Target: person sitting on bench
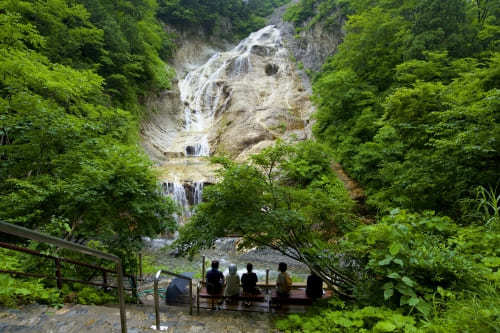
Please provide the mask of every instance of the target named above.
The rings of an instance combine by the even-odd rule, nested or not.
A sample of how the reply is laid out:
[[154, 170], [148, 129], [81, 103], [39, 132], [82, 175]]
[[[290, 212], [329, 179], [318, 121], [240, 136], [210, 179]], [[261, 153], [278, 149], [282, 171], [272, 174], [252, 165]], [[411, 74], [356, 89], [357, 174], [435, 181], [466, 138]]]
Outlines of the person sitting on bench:
[[229, 266], [229, 273], [226, 278], [226, 286], [224, 292], [224, 296], [227, 297], [231, 298], [231, 300], [235, 300], [239, 296], [240, 290], [240, 279], [237, 273], [237, 267], [234, 263]]
[[286, 272], [287, 268], [287, 264], [283, 262], [280, 262], [278, 268], [279, 272], [280, 272], [277, 278], [276, 284], [277, 288], [277, 295], [280, 297], [288, 297], [290, 293], [290, 291], [292, 287], [292, 281], [290, 277]]
[[307, 280], [306, 295], [310, 298], [314, 300], [315, 299], [321, 298], [323, 295], [323, 281], [315, 272], [311, 271], [311, 275], [308, 276]]
[[221, 294], [224, 283], [224, 275], [218, 270], [219, 266], [219, 262], [215, 260], [211, 262], [211, 265], [212, 269], [207, 272], [206, 275], [206, 283], [207, 293], [212, 295], [216, 295]]
[[258, 279], [257, 275], [253, 272], [252, 273], [253, 267], [252, 263], [248, 263], [247, 266], [247, 273], [243, 274], [241, 279], [243, 290], [244, 296], [247, 297], [247, 298], [244, 304], [246, 306], [250, 306], [251, 304], [251, 300], [252, 296], [257, 295], [260, 293], [260, 292], [256, 286]]

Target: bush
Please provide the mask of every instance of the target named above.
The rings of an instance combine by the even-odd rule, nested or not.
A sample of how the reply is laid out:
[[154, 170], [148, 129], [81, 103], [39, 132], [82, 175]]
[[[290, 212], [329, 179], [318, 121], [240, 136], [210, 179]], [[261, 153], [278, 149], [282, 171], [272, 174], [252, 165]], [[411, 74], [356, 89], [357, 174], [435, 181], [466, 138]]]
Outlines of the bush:
[[277, 321], [276, 327], [284, 332], [295, 332], [299, 331], [304, 333], [341, 332], [398, 332], [416, 332], [415, 319], [410, 316], [406, 316], [397, 311], [381, 307], [347, 308], [343, 302], [335, 300], [329, 304], [327, 309], [316, 310], [316, 313], [312, 312], [305, 316], [297, 315], [291, 315], [285, 319]]

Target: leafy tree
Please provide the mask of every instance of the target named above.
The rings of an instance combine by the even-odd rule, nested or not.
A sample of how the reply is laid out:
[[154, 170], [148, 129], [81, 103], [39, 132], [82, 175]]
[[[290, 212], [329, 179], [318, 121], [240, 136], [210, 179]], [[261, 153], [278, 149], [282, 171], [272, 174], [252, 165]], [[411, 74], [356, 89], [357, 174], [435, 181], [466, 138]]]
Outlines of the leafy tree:
[[314, 101], [318, 108], [315, 133], [322, 141], [330, 144], [338, 160], [352, 176], [364, 185], [368, 194], [368, 203], [386, 212], [395, 206], [417, 210], [430, 209], [465, 218], [470, 213], [459, 207], [464, 200], [469, 200], [477, 186], [496, 186], [499, 175], [493, 161], [498, 159], [496, 103], [498, 52], [492, 52], [492, 35], [481, 40], [483, 34], [476, 14], [485, 15], [484, 21], [496, 21], [488, 12], [496, 10], [492, 4], [458, 1], [444, 3], [432, 0], [425, 2], [380, 0], [375, 2], [354, 1], [344, 10], [354, 12], [346, 26], [347, 35], [337, 54], [327, 61], [314, 83]]
[[367, 194], [367, 203], [378, 210], [379, 214], [374, 224], [358, 226], [335, 240], [337, 250], [351, 266], [351, 276], [356, 278], [354, 290], [355, 301], [343, 303], [333, 301], [323, 304], [304, 316], [291, 316], [276, 325], [285, 332], [456, 332], [469, 331], [498, 332], [499, 234], [498, 230], [499, 120], [498, 1], [469, 1], [321, 0], [315, 1], [303, 0], [289, 8], [289, 19], [305, 30], [317, 22], [324, 23], [339, 11], [347, 18], [345, 41], [314, 78], [312, 99], [318, 108], [314, 130], [317, 138], [331, 147], [335, 157], [352, 177], [361, 182]]
[[18, 8], [6, 6], [6, 14], [1, 16], [0, 67], [0, 219], [32, 228], [41, 228], [70, 240], [82, 243], [97, 240], [104, 244], [105, 249], [117, 253], [128, 259], [134, 257], [130, 251], [137, 250], [142, 246], [141, 236], [152, 236], [168, 228], [174, 228], [172, 203], [159, 194], [156, 178], [150, 169], [150, 164], [134, 144], [135, 119], [130, 112], [105, 105], [106, 98], [103, 88], [104, 79], [89, 69], [77, 69], [54, 62], [41, 53], [49, 43], [27, 19], [17, 12]]
[[239, 164], [225, 160], [216, 160], [223, 164], [224, 168], [220, 170], [221, 182], [207, 188], [204, 193], [205, 202], [199, 205], [190, 223], [182, 228], [176, 245], [184, 252], [193, 253], [200, 249], [212, 246], [217, 238], [229, 234], [237, 234], [243, 236], [244, 246], [267, 246], [280, 252], [284, 255], [304, 263], [319, 274], [330, 284], [346, 289], [351, 285], [351, 278], [342, 272], [339, 267], [337, 254], [333, 240], [354, 226], [352, 210], [353, 204], [342, 184], [335, 176], [329, 167], [331, 160], [325, 147], [313, 142], [305, 142], [296, 146], [289, 146], [282, 143], [267, 149], [252, 158], [252, 164]]
[[219, 0], [213, 1], [191, 0], [159, 0], [159, 6], [158, 17], [164, 22], [184, 30], [188, 27], [192, 28], [201, 27], [206, 33], [218, 35], [231, 40], [238, 40], [244, 38], [250, 33], [264, 27], [266, 23], [265, 17], [271, 14], [274, 8], [289, 2], [289, 0]]

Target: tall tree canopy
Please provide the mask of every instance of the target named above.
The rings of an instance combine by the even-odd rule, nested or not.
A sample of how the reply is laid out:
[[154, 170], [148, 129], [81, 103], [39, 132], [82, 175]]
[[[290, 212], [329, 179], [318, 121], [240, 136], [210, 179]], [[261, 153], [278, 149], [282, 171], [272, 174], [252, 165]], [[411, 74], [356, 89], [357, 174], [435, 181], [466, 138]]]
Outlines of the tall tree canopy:
[[326, 28], [332, 17], [343, 15], [347, 18], [344, 42], [318, 73], [313, 74], [313, 100], [318, 108], [314, 130], [316, 137], [332, 149], [336, 160], [340, 162], [349, 174], [363, 185], [367, 194], [367, 202], [377, 214], [376, 222], [369, 225], [361, 225], [343, 235], [336, 243], [345, 260], [354, 264], [352, 268], [355, 277], [354, 302], [333, 300], [303, 316], [294, 315], [277, 323], [279, 329], [289, 332], [497, 332], [499, 327], [500, 209], [499, 181], [500, 139], [500, 48], [500, 5], [499, 1], [379, 0], [300, 0], [288, 8], [285, 18], [293, 22], [297, 29], [308, 29], [319, 22]]
[[280, 143], [253, 157], [251, 164], [239, 164], [223, 159], [216, 160], [225, 166], [220, 170], [221, 182], [207, 188], [204, 193], [204, 202], [197, 207], [195, 216], [191, 220], [181, 231], [181, 235], [177, 242], [178, 247], [184, 252], [190, 253], [212, 246], [217, 238], [230, 234], [242, 235], [244, 242], [241, 246], [266, 246], [276, 250], [287, 256], [306, 264], [320, 275], [331, 285], [348, 290], [353, 280], [343, 273], [339, 265], [334, 241], [356, 225], [353, 212], [353, 203], [343, 185], [336, 177], [331, 169], [331, 160], [327, 149], [316, 142], [306, 141], [294, 146], [290, 146]]
[[[83, 5], [61, 0], [39, 1], [5, 1], [0, 2], [0, 113], [0, 219], [32, 228], [41, 228], [74, 241], [83, 242], [97, 239], [109, 250], [122, 254], [141, 247], [141, 236], [154, 235], [168, 227], [174, 228], [172, 203], [159, 194], [156, 179], [145, 156], [140, 153], [136, 143], [136, 116], [132, 112], [113, 106], [103, 77], [98, 74], [106, 49], [105, 33], [90, 21], [91, 15]], [[144, 77], [134, 75], [133, 79], [138, 84]], [[137, 98], [123, 104], [133, 103], [137, 108]], [[167, 75], [163, 65], [162, 72]]]
[[497, 165], [499, 158], [499, 118], [498, 89], [500, 85], [499, 66], [499, 7], [497, 2], [456, 0], [450, 1], [427, 0], [423, 1], [303, 1], [290, 8], [290, 19], [300, 22], [297, 17], [312, 10], [315, 14], [326, 3], [348, 16], [345, 39], [336, 54], [328, 60], [314, 82], [314, 101], [318, 107], [315, 133], [318, 138], [332, 147], [336, 158], [352, 176], [364, 185], [369, 195], [369, 204], [386, 212], [395, 207], [419, 210], [431, 209], [460, 218], [466, 218], [470, 215], [465, 203], [473, 198], [476, 186], [497, 187], [500, 174]]

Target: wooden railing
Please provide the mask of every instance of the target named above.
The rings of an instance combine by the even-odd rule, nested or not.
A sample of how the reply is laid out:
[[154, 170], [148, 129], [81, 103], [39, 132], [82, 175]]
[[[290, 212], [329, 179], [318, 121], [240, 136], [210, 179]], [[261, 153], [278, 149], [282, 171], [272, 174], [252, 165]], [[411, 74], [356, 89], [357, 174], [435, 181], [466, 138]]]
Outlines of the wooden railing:
[[[6, 270], [0, 270], [0, 273], [9, 274], [16, 276], [22, 276], [51, 279], [55, 278], [58, 288], [62, 288], [63, 281], [74, 282], [97, 286], [113, 288], [117, 289], [120, 306], [121, 329], [122, 333], [127, 333], [125, 302], [123, 280], [123, 271], [121, 259], [114, 255], [103, 252], [78, 244], [67, 241], [59, 238], [44, 234], [22, 227], [0, 221], [0, 232], [19, 237], [57, 246], [58, 248], [62, 248], [98, 258], [110, 261], [115, 264], [115, 270], [110, 270], [106, 268], [90, 264], [67, 258], [62, 258], [44, 254], [34, 250], [21, 247], [8, 243], [0, 242], [0, 247], [49, 259], [54, 260], [56, 268], [55, 276], [47, 276], [39, 274]], [[103, 283], [99, 283], [88, 281], [84, 281], [66, 278], [62, 277], [61, 266], [61, 262], [65, 262], [97, 270], [101, 272], [103, 277]], [[107, 283], [107, 273], [117, 274], [117, 286], [112, 286]], [[132, 276], [133, 286], [131, 289], [135, 294], [135, 280]]]
[[[49, 279], [56, 279], [56, 284], [58, 289], [62, 289], [63, 282], [68, 282], [84, 284], [100, 287], [106, 289], [110, 288], [115, 289], [119, 287], [108, 283], [108, 274], [116, 274], [116, 271], [79, 261], [67, 258], [62, 258], [46, 254], [30, 249], [18, 246], [8, 243], [0, 242], [0, 247], [18, 252], [25, 253], [54, 261], [55, 267], [55, 275], [52, 276], [48, 275], [39, 274], [0, 269], [0, 273], [20, 276]], [[62, 276], [62, 264], [64, 262], [95, 270], [100, 272], [102, 277], [102, 283], [90, 281], [73, 279], [71, 278], [66, 278]], [[132, 291], [135, 296], [136, 292], [136, 286], [135, 277], [130, 275], [123, 275], [132, 281], [132, 288], [124, 288], [124, 290]]]

